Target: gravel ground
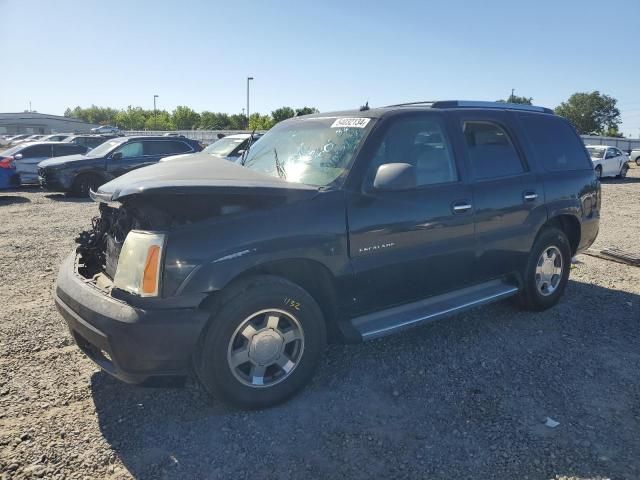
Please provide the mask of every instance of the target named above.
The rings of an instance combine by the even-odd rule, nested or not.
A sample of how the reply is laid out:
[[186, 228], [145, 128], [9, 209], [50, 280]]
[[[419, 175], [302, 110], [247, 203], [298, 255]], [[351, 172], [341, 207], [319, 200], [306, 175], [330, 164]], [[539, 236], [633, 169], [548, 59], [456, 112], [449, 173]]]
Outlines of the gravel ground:
[[[312, 385], [286, 404], [262, 412], [239, 412], [210, 399], [190, 380], [184, 388], [144, 388], [122, 384], [101, 373], [74, 345], [54, 306], [51, 295], [58, 264], [73, 247], [73, 239], [96, 212], [96, 204], [32, 190], [0, 194], [0, 471], [4, 478], [288, 478], [487, 478], [640, 478], [640, 269], [583, 255], [576, 260], [566, 295], [558, 306], [541, 314], [523, 313], [504, 302], [364, 345], [331, 345]], [[640, 169], [634, 168], [626, 181], [604, 181], [601, 232], [596, 246], [612, 246], [638, 252], [636, 236], [640, 231]], [[560, 423], [554, 428], [544, 425], [548, 417]]]

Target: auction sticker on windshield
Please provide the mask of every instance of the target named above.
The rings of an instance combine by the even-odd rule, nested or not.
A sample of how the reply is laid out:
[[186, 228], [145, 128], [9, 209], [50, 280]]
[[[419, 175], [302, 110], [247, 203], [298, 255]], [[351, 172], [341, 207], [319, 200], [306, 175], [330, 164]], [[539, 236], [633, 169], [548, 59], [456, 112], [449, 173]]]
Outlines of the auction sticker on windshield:
[[342, 118], [337, 118], [331, 126], [331, 128], [365, 128], [368, 123], [369, 123], [370, 119], [368, 118], [351, 118], [346, 117]]

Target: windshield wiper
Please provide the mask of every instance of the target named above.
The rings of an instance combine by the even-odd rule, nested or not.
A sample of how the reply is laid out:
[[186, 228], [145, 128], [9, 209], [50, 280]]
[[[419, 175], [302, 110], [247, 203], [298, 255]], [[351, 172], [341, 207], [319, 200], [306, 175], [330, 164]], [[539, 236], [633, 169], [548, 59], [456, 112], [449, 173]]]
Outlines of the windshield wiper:
[[246, 161], [246, 158], [251, 147], [256, 129], [254, 129], [251, 134], [247, 147], [244, 151], [241, 158], [240, 164], [244, 166]]
[[283, 166], [279, 160], [276, 148], [273, 149], [274, 155], [277, 172], [280, 178], [286, 180], [286, 174], [285, 170]]

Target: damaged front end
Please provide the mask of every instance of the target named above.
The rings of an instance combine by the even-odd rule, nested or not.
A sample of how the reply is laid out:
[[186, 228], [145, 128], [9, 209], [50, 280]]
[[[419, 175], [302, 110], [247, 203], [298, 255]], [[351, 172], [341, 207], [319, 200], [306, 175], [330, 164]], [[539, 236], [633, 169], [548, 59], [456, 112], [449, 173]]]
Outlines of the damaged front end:
[[115, 202], [108, 203], [99, 202], [100, 215], [93, 218], [91, 228], [83, 232], [76, 238], [77, 248], [77, 272], [86, 279], [91, 280], [103, 289], [110, 290], [110, 283], [115, 277], [121, 250], [128, 233], [133, 230], [140, 231], [156, 231], [169, 232], [178, 227], [216, 217], [269, 208], [287, 201], [287, 196], [277, 196], [251, 195], [247, 193], [243, 195], [210, 194], [206, 195], [160, 195], [132, 195], [122, 200], [120, 206]]

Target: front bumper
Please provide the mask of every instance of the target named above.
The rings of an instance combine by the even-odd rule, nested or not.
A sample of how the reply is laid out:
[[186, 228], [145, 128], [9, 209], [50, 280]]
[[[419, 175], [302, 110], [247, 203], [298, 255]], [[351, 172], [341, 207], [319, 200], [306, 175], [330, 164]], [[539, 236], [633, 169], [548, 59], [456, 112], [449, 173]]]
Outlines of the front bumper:
[[56, 282], [55, 299], [58, 309], [66, 321], [74, 339], [83, 352], [106, 372], [123, 381], [130, 383], [140, 383], [151, 377], [188, 374], [190, 362], [199, 336], [209, 316], [207, 311], [198, 309], [196, 304], [189, 308], [137, 308], [112, 297], [76, 273], [75, 252], [63, 262]]
[[41, 187], [45, 189], [50, 191], [65, 192], [69, 190], [70, 186], [60, 178], [59, 172], [57, 172], [43, 168], [38, 168], [38, 181]]

